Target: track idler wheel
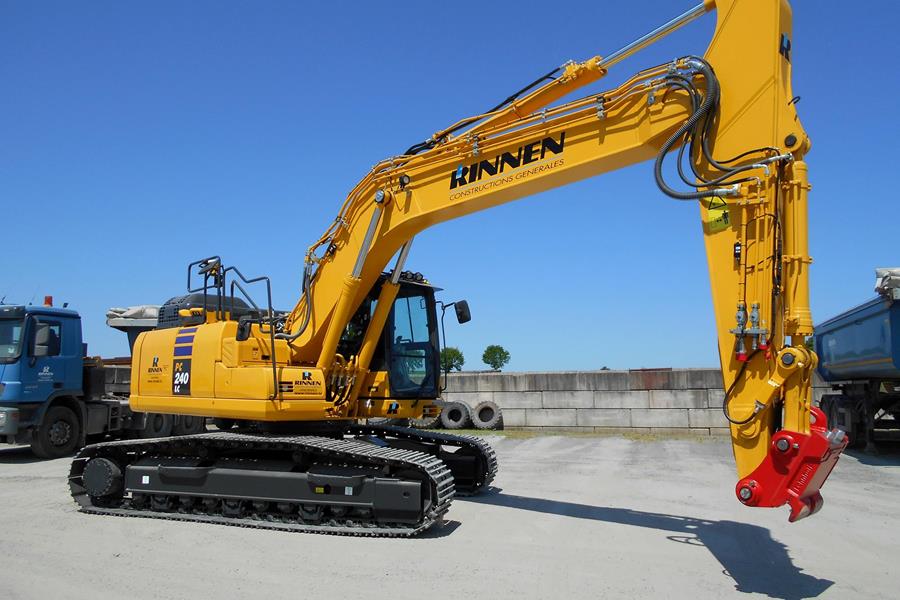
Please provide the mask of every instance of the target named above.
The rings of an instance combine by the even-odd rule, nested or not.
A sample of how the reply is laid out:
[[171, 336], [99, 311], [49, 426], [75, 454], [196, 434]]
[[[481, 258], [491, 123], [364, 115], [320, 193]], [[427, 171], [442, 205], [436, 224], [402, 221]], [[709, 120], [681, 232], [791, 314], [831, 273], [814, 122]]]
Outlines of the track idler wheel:
[[107, 498], [121, 495], [123, 488], [123, 477], [121, 468], [114, 460], [104, 457], [96, 457], [88, 461], [83, 473], [83, 482], [89, 496], [96, 498]]

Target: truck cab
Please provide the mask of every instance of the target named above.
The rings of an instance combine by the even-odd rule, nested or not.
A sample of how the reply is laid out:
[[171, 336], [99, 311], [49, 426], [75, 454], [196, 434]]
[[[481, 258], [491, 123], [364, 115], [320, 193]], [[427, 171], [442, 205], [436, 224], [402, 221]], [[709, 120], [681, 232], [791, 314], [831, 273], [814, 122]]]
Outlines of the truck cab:
[[47, 306], [12, 306], [0, 305], [0, 435], [10, 442], [21, 443], [32, 443], [31, 432], [38, 424], [43, 423], [48, 411], [57, 406], [66, 407], [53, 412], [60, 418], [46, 424], [46, 441], [51, 445], [40, 449], [54, 454], [64, 450], [67, 454], [79, 444], [78, 406], [75, 399], [82, 395], [83, 383], [83, 350], [80, 314], [72, 310]]

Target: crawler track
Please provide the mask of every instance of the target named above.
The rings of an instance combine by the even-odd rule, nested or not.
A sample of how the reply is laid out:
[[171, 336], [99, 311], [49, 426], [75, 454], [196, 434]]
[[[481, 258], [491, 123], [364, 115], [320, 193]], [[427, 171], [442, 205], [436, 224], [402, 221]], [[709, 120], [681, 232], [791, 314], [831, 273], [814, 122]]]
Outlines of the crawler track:
[[[424, 452], [435, 454], [447, 461], [454, 472], [457, 496], [470, 496], [480, 493], [492, 482], [498, 471], [499, 466], [496, 453], [489, 443], [479, 437], [393, 426], [377, 426], [362, 425], [350, 427], [349, 432], [357, 436], [373, 436], [384, 440], [390, 445], [395, 439], [416, 444], [408, 447]], [[454, 447], [474, 458], [474, 469], [463, 476], [454, 469], [454, 463], [450, 461], [447, 452], [435, 450], [437, 446]]]
[[[84, 447], [73, 460], [69, 480], [72, 496], [84, 512], [117, 516], [132, 516], [292, 531], [364, 536], [407, 537], [419, 534], [442, 520], [450, 505], [455, 492], [453, 476], [449, 468], [436, 456], [402, 448], [382, 446], [351, 439], [336, 439], [314, 436], [289, 436], [222, 432], [149, 440], [126, 440], [103, 443]], [[86, 464], [93, 458], [109, 458], [122, 466], [122, 473], [143, 461], [143, 468], [158, 469], [161, 478], [165, 477], [164, 469], [193, 469], [198, 471], [208, 467], [165, 467], [166, 464], [194, 464], [212, 457], [228, 454], [245, 463], [251, 459], [245, 457], [271, 454], [281, 456], [302, 456], [305, 460], [337, 469], [357, 469], [387, 482], [405, 481], [421, 485], [423, 502], [419, 515], [411, 522], [392, 522], [378, 516], [376, 510], [357, 509], [336, 514], [333, 499], [323, 495], [321, 503], [301, 499], [296, 506], [263, 498], [251, 502], [245, 497], [233, 498], [204, 494], [201, 487], [187, 495], [178, 491], [146, 494], [139, 493], [134, 486], [110, 497], [89, 495], [84, 477]], [[148, 461], [160, 467], [146, 466]], [[309, 513], [317, 513], [313, 519]]]

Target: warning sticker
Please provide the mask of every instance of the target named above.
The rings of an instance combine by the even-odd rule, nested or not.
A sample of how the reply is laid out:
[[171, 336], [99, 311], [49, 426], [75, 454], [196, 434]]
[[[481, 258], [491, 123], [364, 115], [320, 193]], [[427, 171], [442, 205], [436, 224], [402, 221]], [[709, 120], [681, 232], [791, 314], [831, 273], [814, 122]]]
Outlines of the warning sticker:
[[728, 229], [730, 225], [729, 212], [727, 208], [723, 207], [724, 208], [711, 208], [707, 210], [707, 222], [708, 232], [712, 233]]

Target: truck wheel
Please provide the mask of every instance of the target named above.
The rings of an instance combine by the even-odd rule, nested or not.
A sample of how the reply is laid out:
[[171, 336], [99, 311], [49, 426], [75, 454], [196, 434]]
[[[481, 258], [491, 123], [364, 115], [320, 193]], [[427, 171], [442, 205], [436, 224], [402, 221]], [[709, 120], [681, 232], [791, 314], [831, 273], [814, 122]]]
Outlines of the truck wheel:
[[472, 412], [472, 421], [476, 429], [488, 430], [498, 428], [502, 418], [500, 409], [498, 405], [491, 401], [484, 401], [475, 406]]
[[197, 416], [187, 415], [182, 415], [176, 419], [173, 428], [173, 435], [177, 436], [197, 434], [204, 432], [206, 429], [206, 418]]
[[146, 420], [145, 428], [138, 432], [138, 437], [142, 439], [147, 439], [163, 437], [169, 437], [172, 433], [174, 422], [173, 415], [154, 413], [148, 413]]
[[471, 421], [468, 406], [460, 402], [448, 402], [444, 407], [441, 413], [440, 420], [444, 428], [451, 430], [458, 429], [462, 429], [469, 425]]
[[79, 421], [75, 413], [69, 408], [62, 405], [51, 407], [46, 414], [39, 428], [33, 432], [31, 448], [35, 455], [42, 458], [59, 458], [73, 453], [78, 446], [81, 434]]
[[860, 403], [842, 394], [826, 394], [821, 398], [820, 408], [825, 413], [829, 428], [837, 428], [843, 430], [849, 438], [848, 449], [860, 449], [866, 446], [866, 438], [864, 409]]
[[838, 418], [838, 413], [837, 406], [840, 396], [838, 395], [827, 394], [822, 396], [819, 407], [826, 416], [828, 428], [831, 429], [838, 428], [837, 420]]

